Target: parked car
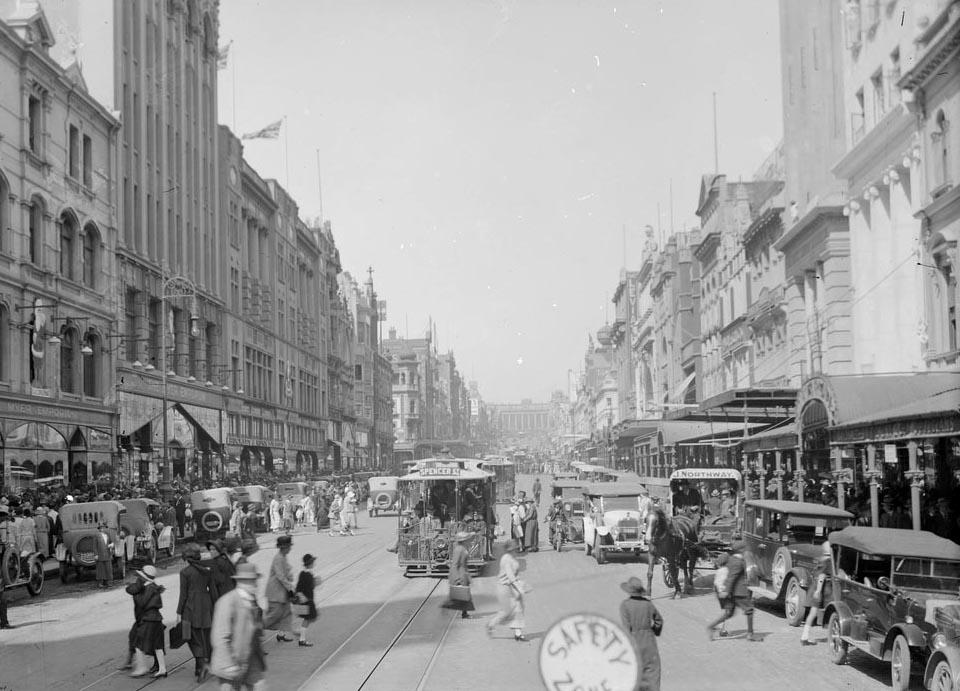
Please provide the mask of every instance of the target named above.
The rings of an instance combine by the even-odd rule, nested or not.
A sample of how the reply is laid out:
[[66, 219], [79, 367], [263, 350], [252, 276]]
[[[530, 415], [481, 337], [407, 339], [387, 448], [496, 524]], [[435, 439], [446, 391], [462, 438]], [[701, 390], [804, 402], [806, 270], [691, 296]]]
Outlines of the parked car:
[[120, 515], [121, 537], [124, 543], [126, 561], [141, 559], [151, 564], [155, 564], [159, 550], [164, 550], [169, 557], [173, 556], [175, 544], [175, 526], [162, 524], [161, 504], [151, 499], [143, 498], [120, 500], [120, 502], [127, 510]]
[[193, 492], [190, 497], [193, 520], [196, 527], [196, 539], [205, 540], [224, 537], [229, 527], [229, 522], [232, 511], [232, 506], [236, 496], [233, 488], [214, 488]]
[[63, 529], [61, 542], [55, 548], [56, 557], [59, 563], [59, 575], [61, 582], [66, 582], [71, 567], [78, 579], [88, 570], [97, 568], [97, 548], [96, 541], [101, 539], [99, 526], [104, 525], [109, 541], [113, 546], [113, 573], [115, 578], [124, 579], [126, 571], [126, 563], [124, 543], [119, 537], [121, 530], [121, 518], [127, 509], [120, 501], [99, 501], [70, 504], [61, 507], [59, 514]]
[[[571, 543], [579, 543], [584, 541], [584, 506], [583, 493], [586, 483], [570, 480], [562, 480], [551, 483], [551, 495], [554, 499], [558, 498], [562, 500], [562, 505], [565, 516], [566, 535], [564, 541]], [[551, 526], [548, 533], [553, 543], [552, 536], [553, 527]]]
[[743, 514], [742, 538], [755, 558], [759, 585], [750, 587], [754, 595], [783, 603], [787, 622], [792, 626], [798, 626], [804, 619], [807, 588], [811, 585], [811, 578], [822, 553], [821, 545], [831, 533], [849, 526], [853, 518], [849, 512], [821, 504], [780, 500], [750, 500], [745, 503]]
[[960, 545], [929, 532], [887, 528], [849, 527], [830, 535], [835, 557], [830, 578], [832, 598], [825, 608], [832, 662], [843, 665], [851, 646], [881, 660], [889, 660], [892, 688], [902, 691], [909, 688], [912, 675], [923, 673], [924, 688], [954, 690], [960, 685], [960, 610]]
[[397, 511], [399, 495], [397, 489], [398, 477], [394, 476], [373, 476], [368, 479], [369, 494], [373, 499], [372, 515], [377, 516], [383, 512]]
[[603, 564], [610, 553], [630, 554], [638, 557], [645, 547], [640, 509], [640, 499], [644, 489], [643, 485], [630, 483], [605, 483], [586, 486], [583, 490], [584, 510], [583, 529], [585, 552], [588, 556], [592, 553], [598, 564]]
[[248, 530], [255, 532], [266, 532], [269, 528], [268, 512], [270, 502], [273, 496], [273, 492], [263, 485], [251, 485], [249, 486], [240, 486], [233, 488], [235, 496], [234, 501], [238, 501], [245, 512], [252, 506], [254, 513], [248, 520]]
[[13, 525], [11, 521], [0, 526], [0, 577], [7, 588], [25, 585], [31, 596], [39, 595], [42, 591], [44, 580], [44, 572], [43, 568], [44, 556], [41, 552], [36, 551], [22, 557], [12, 531]]

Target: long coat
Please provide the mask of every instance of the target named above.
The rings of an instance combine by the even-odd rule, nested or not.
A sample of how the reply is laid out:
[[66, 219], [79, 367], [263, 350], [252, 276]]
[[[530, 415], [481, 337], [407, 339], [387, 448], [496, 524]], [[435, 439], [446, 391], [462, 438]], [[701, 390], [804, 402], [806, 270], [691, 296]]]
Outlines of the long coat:
[[292, 627], [292, 618], [289, 597], [289, 593], [295, 590], [294, 576], [292, 569], [284, 554], [279, 551], [275, 555], [272, 562], [265, 595], [268, 602], [268, 609], [264, 619], [264, 627], [272, 630], [289, 631]]
[[210, 629], [212, 622], [213, 607], [212, 578], [212, 570], [196, 562], [190, 561], [188, 566], [180, 571], [180, 592], [177, 613], [182, 619], [184, 626], [183, 634], [185, 639], [190, 639], [190, 629], [194, 628], [203, 629]]
[[261, 679], [266, 668], [261, 638], [263, 630], [262, 613], [254, 598], [247, 598], [237, 589], [233, 589], [218, 600], [214, 609], [211, 637], [212, 652], [210, 660], [210, 672], [220, 678], [244, 682], [250, 685]]
[[661, 665], [655, 630], [659, 631], [663, 624], [662, 618], [654, 605], [648, 599], [631, 597], [623, 601], [620, 606], [621, 621], [633, 640], [640, 659], [641, 674], [640, 689], [652, 691], [659, 691], [661, 678]]

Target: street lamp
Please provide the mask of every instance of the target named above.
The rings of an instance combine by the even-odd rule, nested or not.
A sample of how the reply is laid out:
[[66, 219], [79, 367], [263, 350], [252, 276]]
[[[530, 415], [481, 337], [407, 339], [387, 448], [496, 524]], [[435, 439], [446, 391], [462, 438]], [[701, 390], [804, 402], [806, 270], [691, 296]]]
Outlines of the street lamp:
[[[196, 287], [193, 282], [182, 276], [171, 276], [167, 278], [164, 274], [160, 296], [162, 312], [165, 320], [166, 316], [166, 300], [190, 297], [190, 312], [191, 334], [195, 338], [200, 334], [197, 326], [196, 297]], [[162, 403], [162, 474], [165, 481], [169, 482], [171, 471], [169, 464], [168, 448], [167, 393], [167, 381], [168, 375], [166, 359], [166, 353], [167, 331], [166, 324], [161, 324], [161, 355]]]

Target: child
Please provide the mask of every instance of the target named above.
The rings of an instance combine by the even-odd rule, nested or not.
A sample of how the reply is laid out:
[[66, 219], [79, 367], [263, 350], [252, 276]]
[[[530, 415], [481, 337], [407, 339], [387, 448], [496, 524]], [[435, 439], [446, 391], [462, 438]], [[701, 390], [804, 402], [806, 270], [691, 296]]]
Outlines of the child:
[[142, 571], [137, 571], [137, 581], [126, 588], [127, 592], [131, 594], [134, 600], [137, 630], [134, 639], [136, 654], [136, 669], [132, 672], [131, 677], [143, 677], [149, 670], [145, 661], [147, 656], [156, 657], [157, 671], [152, 677], [157, 678], [167, 678], [164, 650], [164, 628], [161, 611], [163, 586], [156, 583], [157, 570], [153, 565], [145, 565]]
[[317, 584], [312, 570], [316, 560], [310, 553], [303, 556], [303, 569], [300, 573], [297, 581], [295, 590], [298, 602], [308, 606], [308, 613], [300, 618], [301, 622], [299, 646], [304, 647], [312, 647], [314, 643], [307, 641], [306, 632], [309, 624], [317, 619], [317, 612], [314, 600], [314, 590]]
[[[728, 578], [729, 570], [726, 565], [729, 559], [729, 554], [723, 553], [718, 556], [717, 563], [718, 567], [714, 576], [714, 588], [722, 611], [728, 607], [727, 601], [728, 596], [723, 589]], [[726, 622], [724, 621], [721, 625], [719, 636], [724, 637], [729, 635], [726, 629]]]

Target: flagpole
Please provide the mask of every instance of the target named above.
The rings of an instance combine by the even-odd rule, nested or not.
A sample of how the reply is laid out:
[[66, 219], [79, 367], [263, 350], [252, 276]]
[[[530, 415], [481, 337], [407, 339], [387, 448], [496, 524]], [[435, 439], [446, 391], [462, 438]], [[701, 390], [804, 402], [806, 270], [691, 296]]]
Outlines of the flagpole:
[[285, 164], [286, 184], [286, 188], [288, 193], [290, 192], [289, 179], [289, 169], [288, 146], [288, 130], [287, 117], [285, 114], [283, 118], [284, 142], [285, 149], [284, 154]]
[[[236, 98], [237, 90], [236, 67], [237, 60], [236, 59], [236, 54], [234, 51], [233, 62], [231, 69], [232, 77], [232, 88], [233, 128], [234, 133], [236, 133]], [[229, 45], [232, 45], [232, 39]]]

